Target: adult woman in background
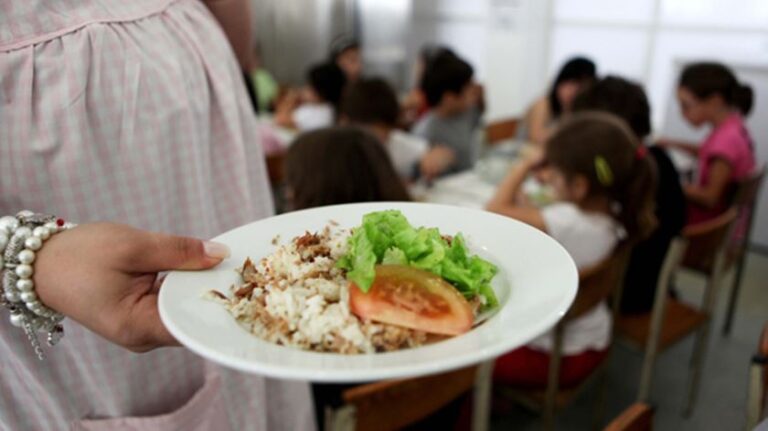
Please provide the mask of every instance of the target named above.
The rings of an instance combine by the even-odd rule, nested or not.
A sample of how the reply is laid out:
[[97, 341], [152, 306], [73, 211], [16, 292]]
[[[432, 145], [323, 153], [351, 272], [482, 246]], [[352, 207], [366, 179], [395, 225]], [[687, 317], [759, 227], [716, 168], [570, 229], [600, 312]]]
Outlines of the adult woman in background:
[[[131, 2], [92, 0], [63, 4], [34, 0], [0, 3], [0, 74], [3, 78], [0, 118], [0, 213], [9, 214], [24, 208], [57, 215], [79, 222], [114, 220], [168, 233], [206, 237], [273, 213], [261, 149], [257, 142], [255, 123], [241, 78], [251, 46], [246, 1], [144, 0]], [[301, 429], [313, 428], [308, 385], [273, 381], [220, 369], [181, 349], [160, 349], [139, 356], [123, 350], [71, 321], [65, 324], [67, 336], [39, 363], [22, 332], [10, 325], [4, 312], [0, 325], [0, 346], [5, 364], [0, 371], [0, 422], [11, 429]], [[108, 249], [108, 244], [90, 241], [81, 244]], [[41, 299], [62, 306], [41, 290]], [[75, 268], [62, 265], [61, 278]], [[116, 240], [113, 246], [118, 249], [131, 242]]]
[[549, 136], [562, 115], [570, 111], [572, 103], [578, 93], [583, 86], [592, 82], [596, 79], [596, 66], [591, 60], [581, 57], [576, 57], [567, 61], [559, 71], [547, 95], [538, 99], [529, 110], [526, 115], [521, 133], [523, 138], [537, 144], [543, 144]]

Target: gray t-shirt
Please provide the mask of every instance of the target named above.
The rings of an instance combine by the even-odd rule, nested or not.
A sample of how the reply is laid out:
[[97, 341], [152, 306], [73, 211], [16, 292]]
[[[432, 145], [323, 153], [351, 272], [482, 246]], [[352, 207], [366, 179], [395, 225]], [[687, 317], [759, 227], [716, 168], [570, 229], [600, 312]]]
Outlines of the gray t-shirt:
[[479, 144], [474, 135], [480, 121], [481, 113], [479, 109], [473, 108], [463, 113], [449, 117], [441, 117], [432, 112], [427, 113], [413, 128], [413, 134], [428, 140], [431, 145], [441, 144], [451, 148], [456, 152], [456, 165], [450, 170], [453, 172], [465, 170], [472, 168], [479, 154]]

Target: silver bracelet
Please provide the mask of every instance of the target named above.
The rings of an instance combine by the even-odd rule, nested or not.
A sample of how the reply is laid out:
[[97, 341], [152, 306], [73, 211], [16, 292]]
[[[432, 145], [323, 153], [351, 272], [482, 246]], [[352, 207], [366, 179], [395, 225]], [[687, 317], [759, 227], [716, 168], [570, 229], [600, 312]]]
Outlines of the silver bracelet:
[[21, 211], [15, 217], [7, 216], [0, 218], [0, 276], [2, 277], [0, 303], [10, 311], [10, 322], [15, 326], [23, 328], [39, 360], [45, 359], [38, 337], [38, 331], [47, 332], [47, 344], [53, 347], [63, 336], [63, 327], [61, 323], [64, 316], [44, 305], [37, 297], [33, 280], [35, 258], [37, 253], [52, 235], [75, 226], [53, 216], [33, 213], [29, 211]]

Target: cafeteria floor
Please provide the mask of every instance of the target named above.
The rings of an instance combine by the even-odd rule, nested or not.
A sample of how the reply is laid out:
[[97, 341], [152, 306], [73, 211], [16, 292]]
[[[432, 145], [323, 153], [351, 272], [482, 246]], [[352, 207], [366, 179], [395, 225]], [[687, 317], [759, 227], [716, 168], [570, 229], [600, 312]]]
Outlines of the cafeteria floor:
[[[718, 297], [718, 308], [711, 333], [710, 344], [697, 405], [692, 417], [685, 420], [681, 414], [684, 405], [688, 364], [693, 345], [692, 336], [658, 356], [650, 400], [656, 408], [655, 429], [661, 431], [673, 430], [677, 431], [740, 430], [744, 428], [749, 362], [755, 350], [762, 327], [768, 320], [768, 254], [750, 253], [747, 259], [741, 294], [731, 335], [723, 338], [721, 331], [732, 274], [727, 277]], [[606, 419], [614, 417], [634, 401], [642, 358], [638, 353], [619, 343], [609, 365]], [[593, 400], [597, 393], [596, 387], [588, 387], [574, 403], [558, 414], [558, 430], [589, 430], [592, 424]], [[491, 430], [540, 430], [539, 418], [520, 407], [514, 407], [507, 414], [492, 416]], [[699, 301], [703, 279], [683, 271], [678, 275], [676, 283], [682, 300]]]

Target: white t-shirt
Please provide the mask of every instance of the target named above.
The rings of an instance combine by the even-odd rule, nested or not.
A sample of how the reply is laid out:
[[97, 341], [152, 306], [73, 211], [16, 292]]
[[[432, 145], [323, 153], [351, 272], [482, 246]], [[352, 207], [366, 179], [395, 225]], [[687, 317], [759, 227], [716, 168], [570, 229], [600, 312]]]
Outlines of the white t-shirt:
[[[547, 232], [567, 250], [580, 270], [598, 264], [612, 252], [618, 241], [622, 231], [620, 225], [608, 215], [592, 212], [585, 212], [572, 203], [559, 202], [541, 209]], [[563, 342], [563, 355], [575, 355], [588, 350], [604, 350], [609, 346], [611, 325], [611, 315], [605, 303], [601, 303], [592, 310], [566, 325]], [[528, 346], [539, 350], [550, 351], [553, 343], [551, 331], [532, 341]]]
[[326, 103], [316, 104], [312, 103], [308, 103], [302, 105], [295, 110], [293, 114], [293, 120], [299, 130], [303, 132], [332, 126], [334, 122], [334, 111], [332, 106]]
[[402, 179], [410, 179], [414, 176], [415, 166], [420, 163], [421, 159], [428, 150], [429, 146], [428, 141], [420, 137], [398, 130], [393, 130], [389, 135], [388, 141], [386, 145], [387, 149], [396, 171]]

